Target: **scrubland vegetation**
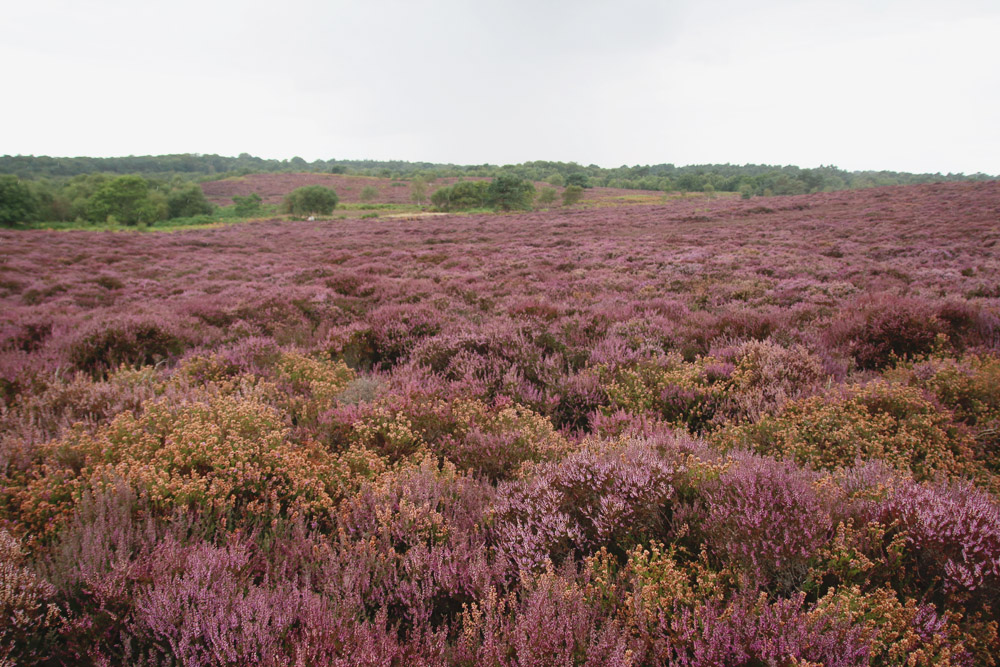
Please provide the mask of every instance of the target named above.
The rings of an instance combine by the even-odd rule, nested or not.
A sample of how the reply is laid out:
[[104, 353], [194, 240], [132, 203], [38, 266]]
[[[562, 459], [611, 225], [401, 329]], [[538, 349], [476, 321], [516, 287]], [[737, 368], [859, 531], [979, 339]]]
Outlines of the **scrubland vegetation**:
[[[0, 232], [0, 664], [258, 665], [962, 665], [996, 665], [1000, 616], [1000, 184], [989, 180], [757, 199], [680, 199], [663, 203], [387, 220], [275, 221], [157, 235], [37, 230]], [[245, 194], [247, 211], [262, 203]]]
[[[197, 216], [238, 217], [230, 199], [216, 203], [229, 209], [216, 212], [199, 197], [194, 184], [248, 175], [313, 173], [405, 180], [396, 184], [413, 188], [404, 201], [422, 205], [428, 196], [427, 185], [441, 179], [515, 179], [569, 190], [568, 206], [581, 196], [575, 189], [595, 187], [670, 192], [737, 193], [743, 197], [799, 194], [894, 185], [991, 179], [985, 174], [912, 174], [884, 171], [850, 172], [830, 166], [814, 168], [760, 165], [641, 165], [607, 168], [541, 160], [514, 165], [459, 165], [416, 162], [357, 160], [267, 160], [244, 154], [234, 158], [215, 155], [182, 154], [110, 158], [26, 156], [0, 155], [0, 226], [28, 222], [69, 222], [112, 223], [143, 226], [175, 218], [203, 224], [206, 220]], [[453, 197], [440, 194], [436, 206], [442, 210], [493, 208], [475, 185], [465, 185], [466, 190]], [[366, 203], [388, 200], [378, 186], [370, 181], [363, 186], [356, 200]], [[524, 192], [510, 201], [503, 199], [500, 210], [520, 210], [531, 207], [523, 202]], [[546, 194], [541, 204], [551, 204]]]

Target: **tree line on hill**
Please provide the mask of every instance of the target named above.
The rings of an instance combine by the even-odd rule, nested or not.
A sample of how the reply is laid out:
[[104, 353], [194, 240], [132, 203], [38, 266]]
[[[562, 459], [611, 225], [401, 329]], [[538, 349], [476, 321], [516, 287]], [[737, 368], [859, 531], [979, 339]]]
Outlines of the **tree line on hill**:
[[86, 157], [0, 156], [0, 174], [13, 174], [24, 180], [51, 179], [61, 181], [84, 174], [138, 174], [151, 179], [211, 180], [229, 176], [263, 173], [298, 172], [337, 173], [393, 178], [494, 177], [506, 173], [531, 181], [562, 185], [594, 186], [665, 191], [698, 191], [739, 192], [746, 196], [801, 194], [823, 191], [947, 181], [992, 179], [996, 177], [984, 174], [916, 174], [888, 171], [848, 171], [832, 166], [805, 168], [793, 166], [711, 164], [682, 166], [671, 164], [641, 165], [604, 168], [593, 164], [585, 166], [570, 162], [536, 161], [512, 165], [462, 165], [421, 162], [329, 159], [309, 162], [300, 157], [285, 160], [265, 159], [242, 153], [238, 157], [192, 154], [103, 158]]

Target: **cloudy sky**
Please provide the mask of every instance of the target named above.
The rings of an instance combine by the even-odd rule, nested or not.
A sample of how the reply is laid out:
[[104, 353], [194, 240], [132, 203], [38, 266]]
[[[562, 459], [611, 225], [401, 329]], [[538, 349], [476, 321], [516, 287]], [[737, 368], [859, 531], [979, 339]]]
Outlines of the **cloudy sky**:
[[193, 152], [285, 158], [395, 159], [466, 164], [559, 160], [606, 166], [645, 164], [759, 163], [926, 172], [1000, 173], [1000, 4], [995, 1], [843, 0], [837, 2], [685, 0], [553, 0], [478, 2], [471, 0], [284, 0], [170, 0], [3, 0], [0, 154], [109, 156]]

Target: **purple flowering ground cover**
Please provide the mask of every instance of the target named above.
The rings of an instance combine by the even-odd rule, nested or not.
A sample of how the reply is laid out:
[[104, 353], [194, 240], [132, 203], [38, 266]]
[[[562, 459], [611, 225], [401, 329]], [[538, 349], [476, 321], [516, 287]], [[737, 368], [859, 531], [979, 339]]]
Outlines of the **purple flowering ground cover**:
[[1000, 183], [980, 181], [743, 200], [707, 198], [502, 215], [263, 223], [175, 233], [0, 231], [0, 665], [11, 665], [837, 665], [996, 665], [1000, 608]]

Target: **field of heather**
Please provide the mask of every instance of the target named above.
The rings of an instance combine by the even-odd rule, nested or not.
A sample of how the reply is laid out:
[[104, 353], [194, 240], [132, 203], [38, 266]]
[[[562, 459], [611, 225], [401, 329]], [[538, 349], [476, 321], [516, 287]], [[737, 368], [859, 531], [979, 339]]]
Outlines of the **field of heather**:
[[629, 205], [630, 192], [591, 194], [591, 206], [523, 214], [260, 223], [169, 233], [0, 231], [0, 665], [182, 665], [747, 666], [996, 665], [1000, 640], [1000, 181], [926, 185], [748, 200], [700, 198]]
[[[230, 206], [233, 202], [233, 197], [257, 194], [265, 204], [279, 205], [289, 192], [300, 187], [316, 185], [333, 189], [338, 193], [341, 202], [349, 204], [361, 203], [361, 191], [368, 186], [376, 192], [371, 201], [376, 203], [402, 205], [411, 203], [412, 182], [403, 180], [366, 176], [314, 173], [268, 173], [250, 175], [205, 182], [200, 185], [210, 203], [219, 206]], [[585, 190], [583, 197], [584, 204], [616, 205], [636, 200], [653, 201], [664, 198], [664, 192], [603, 187], [596, 187]], [[426, 192], [428, 196], [441, 187], [452, 185], [460, 180], [476, 181], [490, 179], [477, 177], [439, 177], [426, 184]], [[535, 187], [540, 190], [551, 186], [543, 182], [534, 182]], [[554, 188], [560, 196], [564, 188]], [[674, 193], [674, 197], [691, 196]]]

